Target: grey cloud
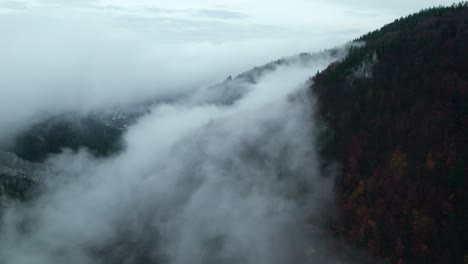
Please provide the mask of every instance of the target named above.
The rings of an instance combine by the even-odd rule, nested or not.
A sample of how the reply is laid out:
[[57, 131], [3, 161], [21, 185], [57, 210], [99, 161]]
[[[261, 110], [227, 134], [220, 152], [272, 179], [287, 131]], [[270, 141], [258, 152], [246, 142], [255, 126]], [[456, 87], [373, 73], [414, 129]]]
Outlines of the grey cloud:
[[220, 9], [202, 9], [193, 12], [193, 15], [203, 17], [217, 18], [224, 19], [241, 19], [249, 17], [244, 13], [235, 11], [224, 10]]
[[25, 2], [17, 1], [1, 1], [0, 4], [0, 9], [4, 8], [5, 9], [23, 10], [27, 9], [28, 8]]
[[66, 8], [67, 7], [80, 7], [89, 8], [97, 6], [101, 1], [99, 0], [69, 0], [65, 1], [57, 0], [40, 0], [39, 3], [42, 4], [50, 5], [54, 5]]
[[358, 16], [370, 17], [374, 17], [382, 15], [380, 12], [365, 11], [351, 10], [347, 10], [343, 13], [347, 16], [355, 17]]
[[165, 13], [167, 14], [176, 13], [185, 12], [184, 10], [170, 9], [165, 8], [151, 7], [148, 7], [144, 8], [144, 11], [153, 12], [151, 13], [161, 14]]
[[90, 7], [94, 9], [106, 11], [129, 11], [129, 9], [121, 6], [113, 5], [92, 5], [94, 6], [89, 5], [88, 7]]
[[214, 18], [219, 19], [240, 19], [249, 17], [245, 13], [223, 9], [172, 9], [153, 7], [148, 7], [143, 10], [153, 13], [158, 14], [175, 14], [177, 13], [190, 15], [196, 17]]
[[195, 41], [227, 41], [268, 38], [279, 39], [297, 38], [297, 36], [304, 36], [318, 38], [317, 42], [323, 41], [325, 38], [330, 39], [337, 37], [341, 37], [341, 42], [334, 42], [332, 45], [340, 44], [357, 36], [357, 32], [363, 32], [358, 30], [353, 26], [343, 29], [331, 31], [325, 28], [292, 28], [288, 27], [264, 24], [254, 24], [236, 23], [232, 21], [204, 21], [187, 19], [164, 17], [147, 17], [131, 15], [124, 15], [118, 17], [117, 24], [118, 26], [157, 35], [159, 38], [176, 42]]
[[291, 31], [275, 26], [256, 24], [246, 25], [216, 21], [199, 21], [187, 19], [182, 19], [162, 17], [123, 16], [121, 16], [118, 21], [119, 25], [130, 28], [143, 31], [164, 34], [166, 39], [174, 39], [178, 41], [186, 41], [191, 40], [195, 41], [214, 40], [220, 40], [227, 41], [235, 39], [245, 39], [283, 36], [286, 34], [293, 35]]
[[371, 12], [377, 12], [383, 15], [387, 15], [398, 16], [406, 15], [410, 12], [416, 12], [423, 8], [427, 8], [432, 6], [445, 5], [449, 5], [454, 2], [451, 0], [446, 0], [408, 1], [403, 0], [393, 1], [371, 1], [373, 0], [357, 1], [333, 0], [330, 3], [336, 3], [341, 4], [348, 7], [351, 12], [360, 12], [363, 10], [368, 10]]

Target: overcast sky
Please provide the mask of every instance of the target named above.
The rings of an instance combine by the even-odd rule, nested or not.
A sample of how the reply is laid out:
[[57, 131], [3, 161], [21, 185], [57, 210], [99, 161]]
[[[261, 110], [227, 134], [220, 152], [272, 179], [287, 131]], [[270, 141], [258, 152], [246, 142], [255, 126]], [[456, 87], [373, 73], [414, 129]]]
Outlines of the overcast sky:
[[300, 42], [302, 37], [306, 39], [311, 36], [320, 35], [325, 38], [335, 39], [344, 36], [356, 36], [381, 26], [401, 16], [435, 5], [447, 5], [453, 2], [449, 0], [398, 0], [394, 1], [344, 0], [186, 0], [163, 0], [159, 1], [151, 0], [29, 0], [20, 1], [0, 0], [0, 14], [4, 15], [27, 16], [45, 16], [56, 19], [92, 20], [110, 23], [116, 27], [121, 27], [136, 31], [143, 31], [161, 41], [168, 42], [204, 41], [220, 42], [252, 38], [296, 38]]
[[[302, 52], [307, 52], [334, 47], [384, 25], [399, 17], [436, 5], [450, 5], [452, 0], [399, 0], [391, 1], [355, 0], [158, 0], [0, 0], [0, 32], [2, 39], [0, 50], [3, 59], [0, 65], [9, 68], [15, 63], [21, 67], [38, 63], [52, 67], [73, 66], [84, 68], [82, 63], [75, 62], [86, 55], [88, 60], [85, 64], [96, 65], [96, 58], [121, 57], [128, 55], [133, 64], [164, 63], [166, 67], [184, 67], [181, 62], [193, 62], [205, 70], [206, 76], [198, 78], [206, 84], [224, 78], [226, 74], [236, 74], [278, 58]], [[182, 68], [176, 74], [185, 74]], [[174, 71], [164, 77], [173, 77]], [[125, 64], [122, 59], [120, 65], [125, 69]], [[80, 70], [74, 67], [74, 73]]]

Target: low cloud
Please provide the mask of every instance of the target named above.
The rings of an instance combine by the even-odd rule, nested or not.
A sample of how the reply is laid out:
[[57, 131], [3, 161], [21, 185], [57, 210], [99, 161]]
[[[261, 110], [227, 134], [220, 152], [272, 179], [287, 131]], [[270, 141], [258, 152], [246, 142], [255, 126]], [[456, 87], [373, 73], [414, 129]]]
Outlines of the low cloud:
[[214, 18], [229, 19], [239, 19], [246, 18], [249, 16], [241, 12], [232, 11], [219, 9], [203, 9], [195, 12], [194, 11], [195, 16], [208, 17]]
[[279, 67], [261, 77], [256, 84], [246, 83], [246, 93], [232, 105], [209, 103], [168, 103], [159, 105], [128, 130], [124, 138], [126, 147], [120, 154], [104, 159], [94, 158], [84, 150], [75, 153], [67, 151], [48, 160], [49, 172], [42, 195], [26, 205], [18, 205], [5, 211], [0, 230], [0, 262], [49, 264], [66, 262], [72, 264], [123, 263], [253, 263], [284, 263], [314, 261], [322, 263], [337, 261], [326, 248], [322, 224], [332, 200], [332, 178], [320, 175], [318, 159], [315, 150], [315, 128], [311, 118], [314, 106], [306, 90], [308, 77], [338, 58], [326, 53], [307, 63], [294, 63]]
[[69, 112], [86, 112], [118, 105], [135, 103], [144, 100], [183, 94], [218, 82], [230, 75], [234, 75], [252, 67], [277, 58], [289, 54], [324, 46], [323, 41], [297, 42], [293, 39], [250, 38], [219, 42], [215, 42], [191, 39], [179, 40], [167, 36], [180, 36], [180, 33], [154, 32], [147, 34], [145, 32], [116, 26], [114, 21], [87, 16], [84, 22], [81, 17], [67, 19], [48, 17], [38, 14], [27, 17], [16, 14], [0, 16], [0, 34], [7, 37], [0, 44], [0, 71], [3, 75], [0, 79], [0, 126], [10, 128], [0, 132], [0, 144], [22, 129], [48, 116]]

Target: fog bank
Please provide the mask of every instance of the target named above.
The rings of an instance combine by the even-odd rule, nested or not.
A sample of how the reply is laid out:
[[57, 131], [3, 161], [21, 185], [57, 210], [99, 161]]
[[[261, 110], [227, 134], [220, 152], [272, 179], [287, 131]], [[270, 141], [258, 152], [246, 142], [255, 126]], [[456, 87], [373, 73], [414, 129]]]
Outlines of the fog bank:
[[309, 77], [346, 53], [338, 52], [333, 56], [326, 54], [306, 64], [288, 64], [267, 73], [256, 84], [244, 84], [248, 91], [231, 105], [219, 104], [198, 99], [174, 103], [160, 104], [128, 130], [124, 137], [125, 149], [112, 157], [99, 159], [92, 156], [84, 149], [76, 153], [67, 151], [48, 160], [49, 172], [41, 195], [27, 204], [19, 204], [6, 211], [1, 223], [0, 262], [23, 264], [31, 263], [46, 264], [66, 262], [72, 264], [119, 263], [300, 263], [315, 261], [322, 263], [337, 263], [323, 244], [325, 239], [321, 223], [332, 209], [332, 178], [320, 175], [315, 146], [316, 131], [312, 119], [314, 103], [306, 89]]
[[87, 113], [94, 110], [117, 106], [126, 105], [160, 97], [178, 96], [224, 80], [229, 75], [236, 75], [250, 68], [283, 56], [327, 46], [318, 38], [300, 42], [292, 38], [242, 38], [219, 42], [208, 40], [171, 41], [161, 32], [146, 32], [137, 27], [131, 28], [117, 25], [113, 19], [94, 15], [62, 17], [30, 11], [31, 13], [0, 14], [0, 35], [5, 36], [0, 43], [0, 73], [0, 127], [9, 127], [0, 132], [0, 143], [28, 126], [50, 116], [71, 112]]

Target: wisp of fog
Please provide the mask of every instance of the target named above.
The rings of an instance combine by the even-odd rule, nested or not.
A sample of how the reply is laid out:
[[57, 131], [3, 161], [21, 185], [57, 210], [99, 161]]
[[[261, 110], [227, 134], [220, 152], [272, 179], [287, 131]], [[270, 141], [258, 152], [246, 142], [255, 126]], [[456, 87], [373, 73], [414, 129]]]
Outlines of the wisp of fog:
[[321, 176], [315, 141], [316, 131], [312, 118], [314, 107], [313, 97], [307, 91], [310, 76], [345, 56], [343, 51], [333, 54], [325, 52], [312, 61], [286, 64], [268, 72], [254, 83], [235, 84], [245, 88], [239, 98], [230, 104], [220, 103], [210, 97], [203, 100], [209, 93], [201, 91], [174, 103], [159, 103], [149, 113], [128, 129], [124, 136], [125, 147], [121, 152], [106, 158], [93, 157], [86, 149], [75, 152], [69, 150], [48, 159], [46, 176], [40, 194], [31, 201], [13, 206], [4, 212], [0, 228], [0, 263], [31, 264], [67, 263], [72, 264], [125, 263], [217, 264], [308, 263], [338, 263], [326, 250], [321, 222], [332, 203], [332, 178]]

